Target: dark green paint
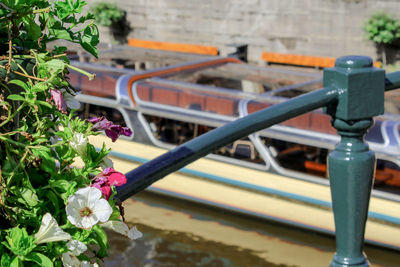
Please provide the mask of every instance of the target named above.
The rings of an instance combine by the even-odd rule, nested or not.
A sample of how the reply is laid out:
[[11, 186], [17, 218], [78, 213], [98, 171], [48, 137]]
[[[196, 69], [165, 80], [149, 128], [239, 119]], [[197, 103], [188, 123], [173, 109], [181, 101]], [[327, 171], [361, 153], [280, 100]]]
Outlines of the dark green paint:
[[363, 252], [364, 236], [370, 196], [373, 182], [375, 163], [375, 156], [364, 141], [364, 136], [367, 130], [373, 123], [372, 117], [384, 113], [384, 101], [385, 79], [384, 71], [373, 67], [371, 58], [359, 56], [343, 57], [336, 60], [335, 67], [324, 71], [324, 87], [337, 89], [340, 93], [336, 109], [331, 107], [327, 110], [333, 118], [333, 126], [337, 129], [342, 140], [328, 156], [328, 167], [332, 198], [332, 203], [335, 221], [337, 250], [331, 263], [331, 267], [358, 266], [370, 266]]
[[332, 198], [332, 203], [335, 220], [337, 251], [330, 266], [369, 266], [365, 256], [363, 254], [363, 243], [364, 239], [365, 225], [367, 218], [369, 201], [372, 185], [375, 162], [375, 158], [373, 152], [369, 150], [368, 145], [363, 141], [363, 137], [366, 131], [372, 124], [372, 120], [360, 120], [351, 125], [344, 121], [337, 119], [333, 123], [342, 138], [336, 149], [329, 154], [328, 161], [328, 167]]
[[328, 109], [328, 112], [331, 116], [345, 120], [355, 120], [373, 117], [384, 113], [384, 89], [385, 73], [383, 69], [373, 68], [372, 61], [369, 57], [357, 56], [348, 56], [346, 57], [341, 57], [336, 60], [334, 68], [329, 68], [324, 70], [323, 84], [324, 88], [336, 88], [339, 92], [339, 100], [335, 109]]

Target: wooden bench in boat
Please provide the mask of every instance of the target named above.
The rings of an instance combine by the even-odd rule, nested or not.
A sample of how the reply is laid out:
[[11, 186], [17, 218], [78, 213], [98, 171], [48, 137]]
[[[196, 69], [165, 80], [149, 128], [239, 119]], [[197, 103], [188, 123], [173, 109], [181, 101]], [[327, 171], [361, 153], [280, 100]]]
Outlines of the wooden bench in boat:
[[[326, 68], [333, 67], [335, 63], [336, 58], [332, 57], [312, 56], [308, 55], [296, 54], [288, 54], [272, 52], [262, 52], [261, 58], [268, 63], [274, 63], [290, 65], [321, 68]], [[378, 62], [374, 62], [374, 67], [380, 67], [382, 63]]]
[[158, 41], [146, 40], [130, 38], [128, 41], [128, 45], [130, 46], [142, 48], [151, 49], [170, 51], [184, 53], [199, 54], [203, 55], [218, 56], [219, 52], [217, 47], [211, 46], [192, 44], [182, 43], [162, 42]]

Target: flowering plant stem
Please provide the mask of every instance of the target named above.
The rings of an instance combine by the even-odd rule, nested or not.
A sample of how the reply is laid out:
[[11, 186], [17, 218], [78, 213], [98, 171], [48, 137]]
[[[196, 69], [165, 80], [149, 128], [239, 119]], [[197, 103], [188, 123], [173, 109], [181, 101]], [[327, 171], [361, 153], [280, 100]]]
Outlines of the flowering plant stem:
[[[123, 223], [119, 208], [114, 201], [115, 187], [124, 183], [124, 175], [112, 169], [103, 166], [109, 151], [105, 146], [98, 151], [88, 141], [88, 136], [97, 134], [93, 123], [81, 119], [75, 115], [75, 109], [80, 106], [73, 97], [75, 90], [68, 82], [69, 69], [80, 72], [92, 80], [96, 76], [71, 65], [67, 56], [66, 47], [51, 47], [50, 41], [62, 39], [69, 42], [78, 43], [88, 52], [97, 57], [98, 31], [91, 14], [82, 15], [82, 8], [87, 4], [82, 0], [44, 1], [40, 0], [3, 0], [0, 4], [0, 176], [0, 266], [96, 266], [99, 261], [107, 255], [108, 243], [103, 227], [112, 227], [132, 238], [140, 235], [136, 231], [130, 230]], [[114, 142], [120, 134], [127, 135], [132, 134], [131, 130], [108, 122], [107, 129]], [[84, 162], [84, 166], [78, 168], [74, 166], [77, 158]]]

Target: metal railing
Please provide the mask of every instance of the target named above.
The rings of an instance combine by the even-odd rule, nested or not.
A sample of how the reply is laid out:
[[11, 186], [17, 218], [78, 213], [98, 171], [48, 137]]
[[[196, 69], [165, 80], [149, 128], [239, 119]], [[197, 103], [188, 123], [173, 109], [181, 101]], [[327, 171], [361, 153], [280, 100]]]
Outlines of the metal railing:
[[270, 107], [239, 119], [198, 137], [154, 159], [127, 173], [128, 183], [117, 189], [117, 199], [123, 201], [146, 188], [156, 181], [194, 161], [236, 140], [263, 129], [297, 116], [322, 107], [332, 117], [332, 124], [337, 130], [342, 139], [328, 157], [328, 166], [336, 233], [336, 251], [330, 266], [370, 266], [363, 252], [364, 236], [375, 166], [375, 156], [363, 139], [366, 132], [373, 123], [373, 117], [382, 114], [384, 110], [384, 92], [400, 87], [400, 72], [391, 73], [385, 76], [384, 70], [373, 67], [373, 61], [369, 57], [357, 56], [347, 56], [336, 59], [335, 67], [324, 70], [323, 88]]

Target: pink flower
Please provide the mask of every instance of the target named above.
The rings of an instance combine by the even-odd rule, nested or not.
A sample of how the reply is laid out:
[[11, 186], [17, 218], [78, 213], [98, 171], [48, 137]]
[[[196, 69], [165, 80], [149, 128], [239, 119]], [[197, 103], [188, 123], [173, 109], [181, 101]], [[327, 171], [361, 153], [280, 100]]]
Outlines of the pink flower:
[[125, 175], [121, 173], [116, 171], [112, 168], [106, 168], [103, 172], [96, 176], [93, 181], [91, 186], [100, 189], [105, 199], [108, 200], [111, 195], [111, 186], [120, 186], [126, 183], [127, 181]]
[[88, 119], [89, 122], [94, 123], [94, 125], [91, 130], [104, 130], [107, 136], [112, 139], [112, 143], [116, 141], [120, 135], [131, 136], [133, 132], [132, 131], [132, 130], [127, 127], [121, 127], [123, 126], [113, 124], [112, 122], [107, 120], [106, 118], [102, 116], [103, 117], [95, 117]]
[[54, 101], [54, 103], [60, 112], [61, 111], [62, 113], [66, 113], [67, 109], [67, 105], [63, 97], [63, 95], [61, 91], [56, 89], [50, 89], [51, 99], [49, 99]]

